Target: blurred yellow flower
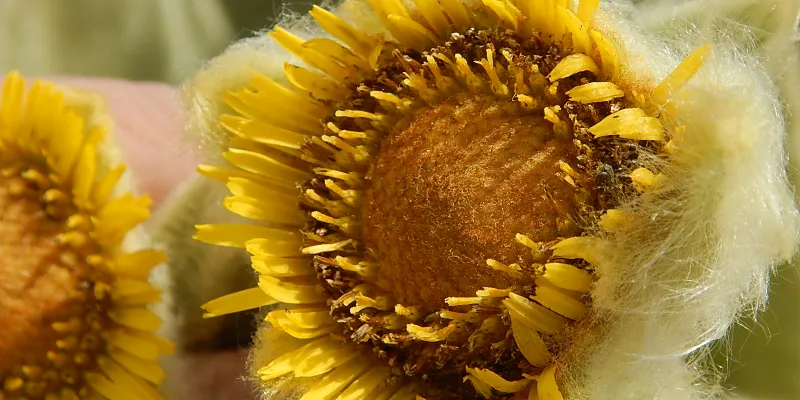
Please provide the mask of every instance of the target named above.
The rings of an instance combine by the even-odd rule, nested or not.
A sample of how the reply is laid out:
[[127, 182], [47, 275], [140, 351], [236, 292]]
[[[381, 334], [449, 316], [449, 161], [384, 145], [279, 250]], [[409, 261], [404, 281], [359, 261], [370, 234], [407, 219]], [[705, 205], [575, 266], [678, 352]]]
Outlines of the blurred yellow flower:
[[163, 372], [156, 362], [158, 355], [172, 352], [172, 344], [152, 333], [162, 321], [146, 307], [160, 299], [160, 291], [150, 286], [147, 279], [150, 269], [164, 261], [163, 255], [155, 250], [123, 251], [123, 243], [129, 230], [148, 218], [149, 198], [120, 193], [116, 185], [126, 169], [122, 165], [111, 168], [103, 142], [104, 128], [78, 98], [70, 98], [50, 83], [37, 80], [26, 93], [23, 77], [13, 72], [6, 76], [0, 101], [0, 250], [2, 280], [0, 287], [0, 399], [161, 399], [154, 387], [163, 380]]

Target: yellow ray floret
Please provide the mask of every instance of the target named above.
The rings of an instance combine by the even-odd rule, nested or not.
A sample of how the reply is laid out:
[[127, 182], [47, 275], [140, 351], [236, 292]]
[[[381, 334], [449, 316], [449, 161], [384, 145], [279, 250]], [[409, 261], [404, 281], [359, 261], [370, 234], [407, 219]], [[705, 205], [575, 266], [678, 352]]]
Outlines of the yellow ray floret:
[[581, 302], [564, 293], [550, 287], [540, 285], [535, 288], [536, 293], [533, 297], [533, 299], [550, 309], [570, 319], [577, 320], [584, 316], [588, 311], [587, 306]]
[[624, 212], [620, 210], [612, 209], [608, 209], [605, 214], [600, 217], [599, 225], [605, 230], [609, 232], [617, 231], [624, 227], [626, 223], [626, 217]]
[[589, 33], [589, 35], [594, 46], [598, 52], [596, 59], [600, 59], [599, 66], [600, 64], [603, 74], [607, 77], [613, 79], [617, 77], [620, 67], [619, 55], [613, 43], [599, 32], [592, 29]]
[[555, 379], [555, 365], [548, 366], [537, 379], [537, 389], [539, 400], [563, 400], [563, 397], [558, 387], [558, 385]]
[[554, 256], [566, 258], [581, 258], [596, 266], [604, 266], [604, 257], [603, 253], [605, 250], [606, 242], [601, 239], [590, 237], [572, 237], [561, 241], [552, 247]]
[[572, 54], [563, 58], [556, 66], [547, 77], [551, 82], [568, 77], [580, 72], [587, 71], [597, 75], [600, 71], [594, 61], [588, 56], [584, 54]]
[[635, 189], [641, 192], [652, 190], [659, 187], [666, 181], [667, 177], [663, 173], [656, 174], [646, 168], [640, 167], [630, 173], [630, 178]]
[[571, 264], [557, 263], [546, 263], [544, 267], [545, 271], [543, 277], [555, 285], [564, 289], [583, 292], [588, 292], [593, 280], [592, 275], [588, 272], [578, 268]]
[[259, 278], [259, 287], [271, 297], [281, 302], [289, 304], [310, 304], [324, 302], [326, 298], [321, 292], [321, 288], [317, 285], [303, 285], [282, 281], [280, 279], [264, 275]]
[[607, 101], [624, 96], [625, 92], [620, 89], [614, 84], [610, 82], [592, 82], [578, 86], [566, 92], [570, 99], [585, 104]]
[[405, 329], [414, 337], [419, 340], [429, 342], [437, 342], [446, 340], [449, 335], [457, 329], [457, 325], [452, 323], [441, 329], [437, 329], [432, 327], [424, 327], [414, 324], [408, 324]]
[[556, 16], [560, 23], [564, 25], [566, 31], [572, 38], [575, 53], [591, 54], [591, 40], [587, 28], [586, 21], [581, 21], [580, 17], [575, 14], [568, 8], [558, 6], [556, 9]]
[[260, 288], [256, 287], [238, 292], [232, 293], [213, 300], [203, 305], [202, 308], [205, 312], [202, 318], [210, 318], [218, 316], [257, 308], [269, 305], [276, 304], [278, 301], [269, 296]]
[[520, 318], [520, 312], [515, 308], [513, 312], [509, 308], [509, 314], [512, 326], [512, 333], [516, 344], [524, 356], [532, 365], [540, 367], [546, 366], [551, 361], [551, 354], [541, 337], [535, 328], [526, 323], [524, 318]]
[[336, 398], [341, 392], [373, 366], [369, 363], [357, 358], [337, 368], [323, 378], [320, 382], [315, 385], [304, 394], [301, 400], [330, 400]]
[[665, 131], [658, 119], [650, 116], [643, 110], [639, 108], [627, 108], [614, 113], [588, 129], [595, 137], [614, 135], [627, 139], [665, 141]]
[[504, 393], [515, 393], [520, 391], [529, 385], [530, 381], [526, 379], [515, 381], [509, 381], [489, 369], [479, 368], [474, 368], [466, 367], [467, 374], [474, 376], [494, 389]]
[[577, 15], [584, 24], [589, 23], [599, 6], [600, 0], [580, 0], [577, 11]]
[[563, 329], [566, 324], [567, 320], [563, 317], [544, 307], [522, 296], [516, 294], [511, 292], [508, 299], [503, 300], [502, 304], [508, 311], [510, 316], [529, 327], [545, 334], [554, 334]]
[[650, 94], [650, 99], [653, 105], [657, 107], [665, 105], [672, 97], [688, 83], [702, 66], [707, 58], [711, 56], [712, 50], [712, 46], [708, 44], [697, 49], [683, 60]]

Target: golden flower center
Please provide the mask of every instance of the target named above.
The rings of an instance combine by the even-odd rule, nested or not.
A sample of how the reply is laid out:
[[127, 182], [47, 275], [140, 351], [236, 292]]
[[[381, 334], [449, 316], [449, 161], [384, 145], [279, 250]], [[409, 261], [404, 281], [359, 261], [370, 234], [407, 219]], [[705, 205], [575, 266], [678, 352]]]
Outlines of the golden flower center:
[[18, 396], [39, 398], [59, 387], [81, 388], [82, 371], [94, 366], [95, 354], [104, 349], [99, 332], [107, 325], [99, 315], [107, 308], [103, 301], [96, 298], [92, 281], [92, 268], [80, 259], [78, 253], [68, 249], [59, 235], [64, 229], [65, 219], [57, 216], [69, 214], [69, 202], [56, 205], [42, 201], [43, 191], [39, 185], [50, 185], [44, 174], [34, 172], [25, 179], [19, 174], [11, 174], [7, 168], [0, 177], [0, 275], [0, 345], [0, 394], [13, 397]]
[[417, 112], [407, 124], [402, 124], [385, 138], [370, 173], [371, 185], [366, 192], [363, 214], [364, 242], [381, 267], [377, 279], [378, 286], [393, 295], [397, 302], [431, 311], [442, 308], [446, 297], [470, 296], [483, 287], [502, 288], [533, 283], [531, 278], [515, 278], [487, 266], [486, 260], [491, 258], [506, 264], [517, 263], [529, 265], [534, 261], [530, 251], [514, 242], [515, 234], [521, 233], [540, 243], [569, 235], [571, 215], [576, 206], [575, 190], [559, 175], [559, 162], [573, 162], [576, 152], [570, 135], [555, 135], [551, 124], [541, 116], [525, 111], [519, 103], [501, 100], [489, 95], [462, 94], [454, 96], [438, 105]]
[[55, 338], [49, 328], [48, 319], [55, 315], [63, 314], [63, 302], [70, 297], [68, 289], [76, 284], [75, 278], [70, 272], [55, 266], [59, 256], [59, 246], [55, 238], [60, 226], [45, 216], [36, 200], [14, 196], [11, 192], [14, 187], [26, 184], [20, 179], [0, 178], [0, 211], [3, 215], [0, 226], [0, 273], [4, 277], [0, 282], [0, 296], [3, 312], [2, 319], [4, 328], [0, 333], [0, 374], [16, 364], [16, 359], [27, 355], [44, 355], [36, 349], [44, 343], [54, 342]]

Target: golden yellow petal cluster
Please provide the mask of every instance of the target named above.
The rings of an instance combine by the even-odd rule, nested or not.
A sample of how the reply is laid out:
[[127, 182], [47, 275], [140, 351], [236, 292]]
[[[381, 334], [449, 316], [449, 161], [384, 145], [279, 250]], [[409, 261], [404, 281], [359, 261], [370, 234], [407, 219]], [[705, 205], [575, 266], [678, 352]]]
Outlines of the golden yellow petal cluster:
[[160, 252], [148, 249], [127, 253], [121, 248], [126, 233], [149, 217], [149, 199], [128, 194], [117, 195], [115, 188], [124, 171], [124, 166], [109, 168], [101, 146], [105, 132], [103, 126], [92, 126], [53, 84], [36, 80], [27, 92], [24, 79], [13, 71], [5, 77], [0, 105], [0, 271], [2, 277], [0, 288], [0, 399], [88, 400], [93, 399], [162, 399], [155, 388], [165, 375], [156, 362], [159, 355], [173, 352], [173, 344], [153, 334], [162, 321], [146, 307], [159, 300], [161, 293], [148, 283], [149, 270], [165, 260]]
[[267, 76], [255, 75], [247, 88], [228, 93], [226, 101], [238, 115], [224, 115], [220, 123], [233, 134], [225, 158], [233, 167], [200, 166], [199, 172], [226, 183], [232, 194], [223, 201], [228, 210], [258, 222], [253, 225], [200, 225], [195, 238], [208, 243], [247, 249], [259, 278], [259, 286], [206, 303], [207, 317], [270, 305], [266, 320], [275, 328], [308, 343], [275, 359], [257, 371], [267, 386], [280, 377], [316, 378], [301, 399], [455, 399], [524, 397], [551, 400], [563, 398], [557, 383], [559, 356], [573, 334], [587, 324], [595, 268], [604, 262], [605, 240], [594, 232], [612, 232], [627, 223], [625, 212], [615, 207], [659, 186], [667, 177], [639, 165], [642, 155], [666, 158], [680, 147], [680, 127], [674, 125], [668, 101], [697, 71], [710, 50], [707, 46], [694, 52], [659, 85], [633, 88], [621, 80], [621, 57], [614, 44], [591, 24], [599, 1], [528, 0], [524, 1], [484, 0], [480, 5], [454, 0], [417, 0], [412, 10], [397, 0], [369, 0], [369, 4], [391, 37], [367, 34], [318, 6], [309, 13], [333, 37], [304, 40], [279, 27], [268, 35], [307, 66], [285, 63], [286, 86]]

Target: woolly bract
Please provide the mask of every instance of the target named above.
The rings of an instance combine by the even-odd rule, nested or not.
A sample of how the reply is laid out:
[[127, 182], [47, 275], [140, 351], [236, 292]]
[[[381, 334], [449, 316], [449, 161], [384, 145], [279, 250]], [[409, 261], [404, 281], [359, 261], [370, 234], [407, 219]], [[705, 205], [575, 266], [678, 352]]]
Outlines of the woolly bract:
[[[621, 71], [614, 81], [624, 90], [647, 92], [661, 82], [691, 50], [709, 42], [714, 54], [693, 66], [703, 67], [659, 113], [662, 120], [677, 124], [682, 139], [669, 158], [654, 157], [643, 162], [648, 169], [665, 174], [659, 185], [619, 207], [626, 220], [611, 231], [591, 231], [597, 279], [591, 290], [591, 310], [585, 321], [569, 329], [569, 346], [556, 358], [556, 380], [567, 399], [685, 399], [710, 397], [718, 393], [718, 374], [704, 365], [706, 345], [722, 337], [739, 317], [765, 306], [771, 268], [792, 258], [798, 237], [797, 211], [786, 175], [786, 128], [778, 92], [754, 49], [744, 47], [713, 25], [705, 28], [687, 22], [657, 35], [640, 30], [633, 22], [635, 8], [628, 2], [603, 2], [593, 21], [594, 26], [613, 42], [621, 57]], [[192, 120], [202, 138], [219, 141], [225, 136], [217, 121], [226, 110], [221, 101], [224, 93], [242, 89], [253, 72], [282, 82], [282, 61], [299, 63], [264, 35], [240, 42], [214, 61], [186, 86], [194, 104]], [[336, 14], [368, 34], [387, 35], [366, 3], [348, 0], [334, 10]], [[255, 369], [301, 343], [287, 342], [263, 331], [254, 354]], [[285, 378], [262, 387], [265, 398], [294, 398], [303, 393], [304, 379]], [[280, 25], [301, 38], [327, 36], [308, 18], [288, 18]]]

